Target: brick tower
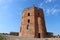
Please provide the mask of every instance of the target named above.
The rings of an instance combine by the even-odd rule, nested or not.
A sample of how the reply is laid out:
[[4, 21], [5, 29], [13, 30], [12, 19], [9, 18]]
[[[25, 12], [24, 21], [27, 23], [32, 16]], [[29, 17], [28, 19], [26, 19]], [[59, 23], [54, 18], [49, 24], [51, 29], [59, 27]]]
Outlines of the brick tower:
[[46, 31], [45, 22], [44, 18], [43, 9], [35, 7], [35, 6], [30, 7], [32, 8], [28, 8], [23, 11], [22, 16], [21, 24], [20, 29], [19, 36], [24, 37], [31, 37], [44, 38], [46, 37]]

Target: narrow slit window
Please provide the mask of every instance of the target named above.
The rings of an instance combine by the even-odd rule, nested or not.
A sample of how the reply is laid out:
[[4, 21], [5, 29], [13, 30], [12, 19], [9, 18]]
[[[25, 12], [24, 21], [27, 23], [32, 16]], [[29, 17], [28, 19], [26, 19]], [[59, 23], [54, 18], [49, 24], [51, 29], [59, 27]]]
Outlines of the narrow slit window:
[[30, 24], [27, 25], [27, 30], [31, 29], [30, 28]]
[[30, 19], [28, 19], [28, 23], [30, 23]]
[[29, 25], [27, 25], [27, 31], [29, 29]]
[[30, 19], [28, 19], [28, 21], [27, 30], [29, 30], [30, 26]]

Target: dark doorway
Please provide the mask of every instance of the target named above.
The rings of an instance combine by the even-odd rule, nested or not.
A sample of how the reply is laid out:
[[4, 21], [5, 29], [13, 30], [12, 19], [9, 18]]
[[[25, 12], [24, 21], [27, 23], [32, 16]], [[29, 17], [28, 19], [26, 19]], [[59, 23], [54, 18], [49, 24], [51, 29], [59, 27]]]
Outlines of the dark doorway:
[[38, 32], [37, 37], [40, 38], [40, 33], [39, 34]]

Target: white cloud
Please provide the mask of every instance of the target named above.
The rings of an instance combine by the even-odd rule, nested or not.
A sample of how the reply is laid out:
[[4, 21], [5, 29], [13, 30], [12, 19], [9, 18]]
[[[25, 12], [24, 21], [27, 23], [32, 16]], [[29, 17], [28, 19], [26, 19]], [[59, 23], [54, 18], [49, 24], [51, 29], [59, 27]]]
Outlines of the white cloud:
[[[49, 15], [57, 15], [60, 11], [60, 9], [57, 9], [57, 4], [53, 5], [55, 6], [50, 7], [46, 5], [47, 2], [47, 4], [51, 3], [51, 5], [53, 1], [54, 2], [57, 0], [45, 0], [41, 2], [39, 7], [44, 9], [48, 16]], [[44, 6], [45, 5], [47, 6]]]
[[50, 14], [51, 10], [50, 12], [50, 9], [46, 9], [46, 13], [49, 14]]
[[47, 2], [52, 2], [52, 0], [47, 0], [44, 2], [49, 3]]
[[45, 0], [45, 3], [49, 3], [54, 2], [57, 0]]
[[40, 7], [44, 6], [42, 5], [45, 4], [45, 0], [43, 0], [40, 4], [39, 2]]
[[40, 8], [43, 4], [44, 3], [40, 3]]
[[43, 0], [40, 4], [40, 6], [43, 6], [44, 4], [54, 2], [56, 0]]
[[47, 16], [48, 15], [57, 15], [60, 11], [60, 9], [53, 8], [50, 8], [46, 9]]

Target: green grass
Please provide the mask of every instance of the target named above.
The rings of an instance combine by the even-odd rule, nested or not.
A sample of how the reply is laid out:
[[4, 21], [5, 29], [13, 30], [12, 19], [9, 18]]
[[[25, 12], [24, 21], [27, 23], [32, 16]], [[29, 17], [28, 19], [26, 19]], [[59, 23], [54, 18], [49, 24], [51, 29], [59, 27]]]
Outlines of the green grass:
[[0, 36], [0, 40], [4, 40], [4, 38], [1, 34]]

